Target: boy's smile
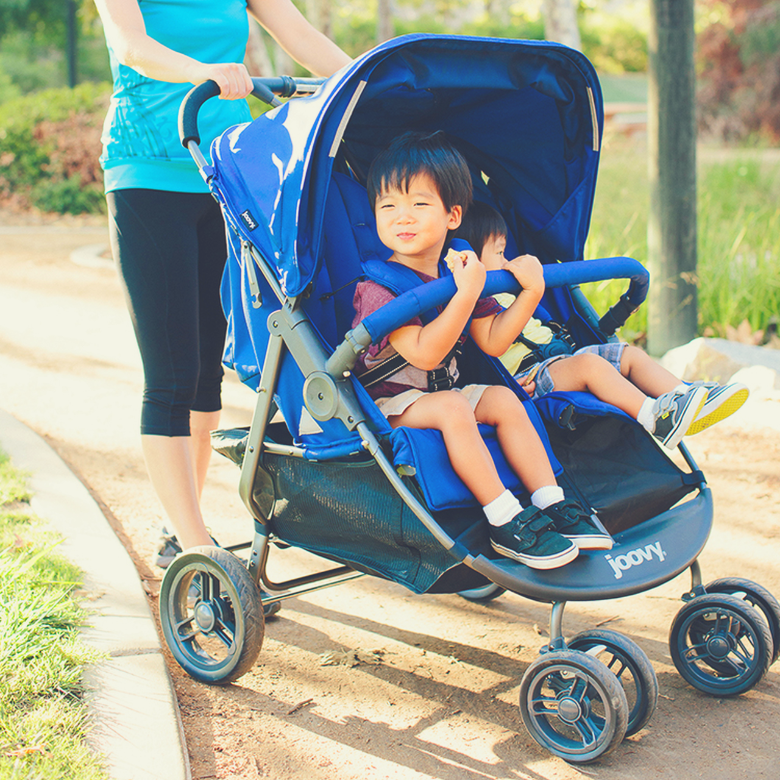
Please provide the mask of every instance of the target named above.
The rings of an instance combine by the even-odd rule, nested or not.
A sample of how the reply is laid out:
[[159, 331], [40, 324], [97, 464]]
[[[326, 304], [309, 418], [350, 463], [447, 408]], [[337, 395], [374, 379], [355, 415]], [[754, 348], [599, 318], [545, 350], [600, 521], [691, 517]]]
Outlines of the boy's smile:
[[438, 192], [438, 188], [432, 178], [426, 174], [422, 173], [410, 178], [406, 192], [399, 189], [383, 190], [377, 199], [375, 209], [378, 235], [383, 244], [395, 252], [392, 259], [433, 276], [437, 276], [436, 270], [441, 252], [449, 230], [459, 227], [463, 209], [458, 205], [453, 206], [451, 211], [447, 210]]

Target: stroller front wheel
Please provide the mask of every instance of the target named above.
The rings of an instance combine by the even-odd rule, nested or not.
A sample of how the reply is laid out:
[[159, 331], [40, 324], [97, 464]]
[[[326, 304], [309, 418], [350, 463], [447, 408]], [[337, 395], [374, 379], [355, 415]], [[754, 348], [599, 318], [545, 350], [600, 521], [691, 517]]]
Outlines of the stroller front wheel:
[[658, 695], [658, 684], [655, 672], [646, 654], [637, 644], [627, 637], [615, 631], [595, 629], [580, 633], [567, 643], [569, 649], [582, 651], [604, 663], [618, 678], [626, 694], [629, 710], [626, 736], [630, 736], [641, 730], [650, 720], [656, 708]]
[[166, 642], [174, 658], [191, 677], [210, 684], [224, 684], [234, 681], [253, 666], [261, 648], [264, 634], [264, 619], [259, 591], [244, 565], [231, 553], [220, 548], [204, 546], [191, 549], [178, 555], [166, 570], [161, 586], [159, 603], [161, 625]]
[[681, 608], [671, 625], [669, 642], [672, 659], [678, 671], [687, 682], [702, 692], [717, 696], [733, 696], [746, 692], [759, 682], [767, 672], [771, 661], [773, 643], [769, 627], [758, 611], [745, 601], [735, 596], [726, 594], [703, 594], [692, 599]]
[[546, 749], [570, 763], [589, 763], [612, 751], [624, 738], [628, 722], [628, 704], [624, 690], [617, 678], [602, 662], [581, 651], [565, 650], [548, 652], [536, 659], [525, 672], [520, 687], [520, 709], [525, 724], [532, 737]]

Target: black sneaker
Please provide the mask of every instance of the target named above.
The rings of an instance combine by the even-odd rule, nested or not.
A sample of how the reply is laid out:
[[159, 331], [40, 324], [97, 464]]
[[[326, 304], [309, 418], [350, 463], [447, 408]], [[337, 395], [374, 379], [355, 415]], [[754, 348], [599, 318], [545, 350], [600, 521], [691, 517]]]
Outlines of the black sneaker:
[[509, 522], [501, 526], [490, 526], [490, 536], [491, 546], [501, 554], [535, 569], [550, 569], [562, 566], [576, 558], [578, 554], [578, 547], [571, 541], [552, 530], [553, 520], [537, 507], [532, 506], [525, 509]]
[[565, 538], [571, 540], [580, 550], [608, 550], [613, 548], [613, 540], [593, 514], [589, 514], [577, 501], [568, 499], [547, 507], [544, 511], [546, 515], [552, 518], [554, 530]]
[[[168, 567], [178, 553], [182, 552], [182, 549], [175, 534], [170, 534], [164, 526], [161, 530], [161, 544], [156, 557], [156, 565], [164, 569]], [[277, 614], [281, 608], [281, 602], [276, 602], [263, 605], [263, 611], [265, 620]], [[199, 596], [199, 587], [194, 584], [191, 587], [190, 598], [195, 598]], [[271, 595], [265, 591], [260, 589], [261, 598], [269, 597]], [[220, 546], [213, 536], [211, 538], [215, 546]]]
[[659, 396], [655, 401], [653, 407], [654, 427], [652, 434], [667, 448], [674, 449], [688, 432], [706, 402], [708, 391], [705, 387], [690, 387], [687, 392], [681, 394], [674, 391]]

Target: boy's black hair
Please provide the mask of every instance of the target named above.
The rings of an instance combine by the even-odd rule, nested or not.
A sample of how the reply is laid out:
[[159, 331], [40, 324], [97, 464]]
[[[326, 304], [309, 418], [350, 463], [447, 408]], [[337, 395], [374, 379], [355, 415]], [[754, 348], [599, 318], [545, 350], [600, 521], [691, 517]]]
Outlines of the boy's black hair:
[[472, 180], [466, 161], [442, 131], [429, 132], [407, 131], [393, 140], [372, 162], [367, 179], [369, 201], [373, 207], [382, 192], [393, 189], [407, 191], [410, 180], [420, 174], [427, 174], [437, 186], [439, 195], [448, 212], [457, 204], [466, 212], [472, 200]]
[[505, 220], [497, 210], [488, 204], [480, 201], [474, 201], [464, 215], [460, 225], [454, 235], [468, 242], [478, 257], [481, 256], [485, 243], [492, 237], [507, 237], [508, 229]]

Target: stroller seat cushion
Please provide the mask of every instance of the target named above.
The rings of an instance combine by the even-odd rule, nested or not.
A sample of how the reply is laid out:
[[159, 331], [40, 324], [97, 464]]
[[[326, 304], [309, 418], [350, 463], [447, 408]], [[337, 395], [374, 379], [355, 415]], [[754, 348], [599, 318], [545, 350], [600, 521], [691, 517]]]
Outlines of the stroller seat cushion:
[[[451, 465], [441, 432], [430, 429], [413, 429], [400, 427], [393, 430], [389, 438], [393, 448], [393, 460], [396, 467], [412, 468], [429, 508], [435, 511], [479, 506], [474, 496], [456, 474]], [[514, 494], [520, 496], [526, 492], [522, 484], [505, 459], [492, 427], [479, 425], [480, 432], [496, 465], [502, 483]]]

